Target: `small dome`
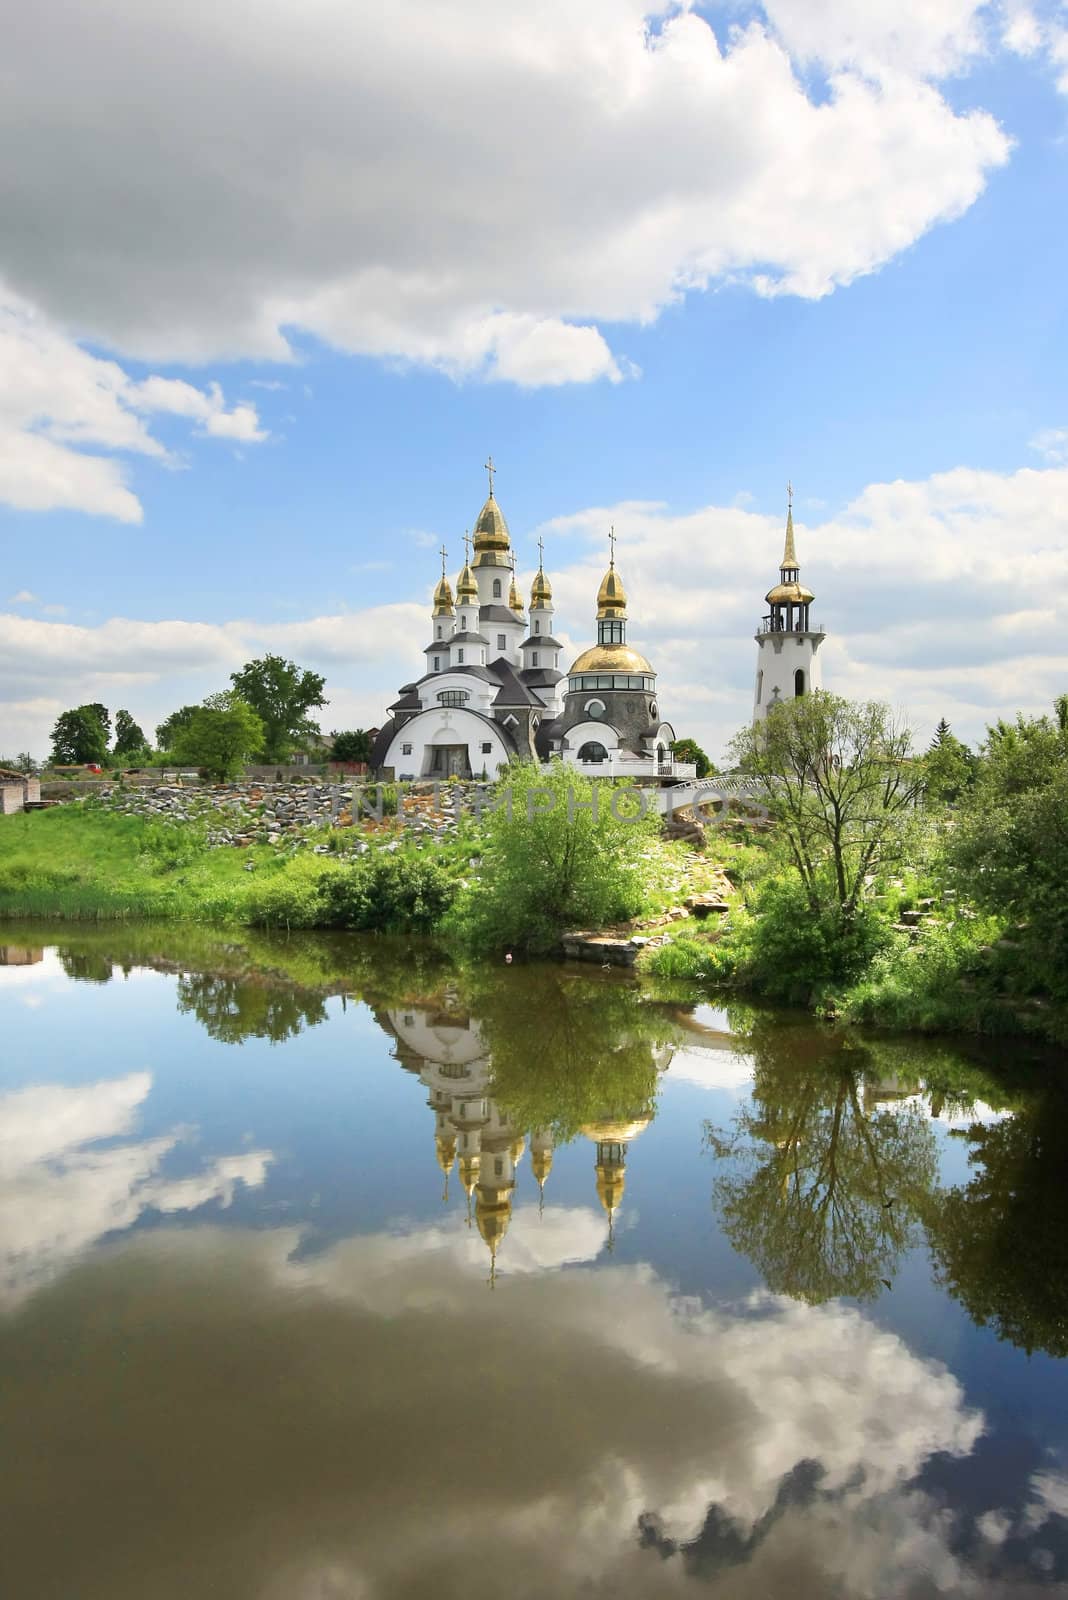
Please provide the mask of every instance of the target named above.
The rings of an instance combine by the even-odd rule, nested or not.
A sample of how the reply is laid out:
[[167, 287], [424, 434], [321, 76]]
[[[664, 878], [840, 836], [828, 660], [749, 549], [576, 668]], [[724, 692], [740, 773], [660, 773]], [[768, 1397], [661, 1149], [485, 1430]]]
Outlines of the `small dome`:
[[524, 608], [522, 598], [517, 585], [514, 572], [513, 573], [510, 587], [509, 598], [509, 606], [512, 610], [521, 612]]
[[481, 1167], [481, 1158], [480, 1154], [460, 1156], [458, 1171], [461, 1183], [469, 1198], [473, 1194], [479, 1178]]
[[491, 550], [505, 551], [509, 549], [510, 541], [509, 531], [503, 513], [491, 492], [478, 516], [474, 531], [474, 548], [476, 552]]
[[605, 644], [592, 647], [580, 655], [570, 668], [570, 674], [593, 672], [614, 672], [630, 674], [653, 674], [654, 670], [644, 656], [623, 644]]
[[533, 1151], [531, 1160], [532, 1170], [536, 1180], [541, 1186], [546, 1181], [552, 1168], [553, 1158], [553, 1149], [549, 1148], [539, 1148]]
[[469, 562], [466, 561], [457, 581], [457, 599], [461, 602], [472, 599], [477, 599], [478, 595], [477, 583], [475, 579]]
[[457, 1141], [455, 1135], [439, 1134], [435, 1137], [436, 1154], [439, 1167], [445, 1173], [450, 1172], [455, 1161]]
[[434, 615], [451, 615], [453, 610], [453, 596], [451, 586], [444, 573], [435, 589], [434, 598]]
[[795, 582], [777, 584], [766, 596], [766, 602], [770, 604], [808, 604], [815, 598], [812, 592], [795, 580]]
[[597, 595], [598, 619], [620, 616], [625, 610], [627, 602], [624, 587], [613, 563], [605, 574]]
[[652, 1121], [651, 1115], [643, 1114], [629, 1121], [603, 1120], [583, 1125], [580, 1130], [583, 1136], [597, 1143], [627, 1143], [639, 1135]]
[[531, 609], [544, 609], [551, 605], [552, 599], [552, 592], [550, 583], [540, 565], [533, 582], [531, 592]]

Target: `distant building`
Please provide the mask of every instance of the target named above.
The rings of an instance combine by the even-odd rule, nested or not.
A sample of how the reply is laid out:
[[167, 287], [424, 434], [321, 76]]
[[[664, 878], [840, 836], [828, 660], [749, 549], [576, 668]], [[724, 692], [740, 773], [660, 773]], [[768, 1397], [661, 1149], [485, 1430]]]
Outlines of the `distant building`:
[[786, 529], [785, 547], [780, 569], [780, 581], [766, 595], [769, 612], [763, 617], [756, 638], [758, 649], [753, 718], [754, 723], [760, 722], [775, 704], [822, 688], [822, 675], [818, 652], [825, 638], [824, 629], [811, 627], [810, 610], [815, 595], [800, 583], [798, 559], [796, 555], [791, 493]]
[[27, 802], [39, 802], [41, 797], [39, 779], [8, 769], [0, 768], [0, 815], [10, 815], [23, 811]]

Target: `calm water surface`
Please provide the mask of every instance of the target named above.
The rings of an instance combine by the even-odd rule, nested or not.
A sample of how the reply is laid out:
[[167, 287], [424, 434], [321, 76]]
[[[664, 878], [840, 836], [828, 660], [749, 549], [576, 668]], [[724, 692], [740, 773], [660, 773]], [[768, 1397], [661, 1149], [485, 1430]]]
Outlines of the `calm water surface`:
[[1029, 1050], [848, 1038], [792, 1017], [712, 1007], [614, 975], [555, 968], [457, 968], [430, 951], [356, 939], [269, 940], [141, 930], [55, 935], [19, 929], [0, 950], [0, 1592], [6, 1600], [376, 1600], [380, 1597], [722, 1596], [767, 1598], [1068, 1594], [1068, 1099], [1064, 1061]]

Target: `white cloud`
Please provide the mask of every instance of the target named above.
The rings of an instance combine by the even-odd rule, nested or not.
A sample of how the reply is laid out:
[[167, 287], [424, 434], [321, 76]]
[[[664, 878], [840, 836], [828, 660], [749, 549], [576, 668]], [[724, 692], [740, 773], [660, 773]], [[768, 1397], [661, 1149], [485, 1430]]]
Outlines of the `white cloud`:
[[10, 596], [8, 603], [19, 605], [37, 603], [38, 597], [28, 590], [23, 589]]
[[141, 504], [127, 483], [125, 466], [115, 455], [91, 453], [99, 450], [171, 460], [166, 449], [148, 430], [146, 416], [155, 413], [194, 419], [201, 434], [251, 443], [266, 439], [254, 407], [243, 402], [228, 410], [219, 386], [212, 382], [206, 391], [180, 380], [152, 377], [135, 383], [116, 362], [90, 354], [24, 301], [0, 293], [0, 502], [25, 510], [75, 510], [137, 524], [142, 520]]
[[195, 1209], [215, 1200], [229, 1206], [238, 1182], [257, 1188], [265, 1179], [271, 1152], [253, 1151], [216, 1159], [186, 1178], [168, 1179], [159, 1172], [164, 1159], [181, 1141], [181, 1132], [169, 1132], [147, 1140], [114, 1142], [131, 1132], [152, 1086], [151, 1074], [145, 1071], [84, 1086], [40, 1085], [0, 1095], [0, 1296], [16, 1300], [51, 1278], [108, 1234], [130, 1228], [147, 1209], [168, 1213]]
[[1031, 442], [1031, 447], [1041, 454], [1046, 461], [1055, 465], [1068, 466], [1068, 428], [1050, 428], [1041, 431]]
[[[399, 0], [386, 8], [329, 0], [296, 9], [286, 0], [194, 0], [166, 15], [135, 0], [117, 0], [99, 13], [41, 0], [7, 41], [8, 86], [0, 112], [0, 183], [6, 223], [0, 273], [59, 322], [115, 350], [153, 360], [289, 359], [289, 329], [314, 334], [343, 349], [526, 386], [621, 379], [633, 370], [607, 343], [602, 324], [648, 322], [679, 296], [721, 280], [750, 281], [760, 292], [822, 296], [887, 262], [934, 226], [965, 211], [1009, 153], [1009, 141], [984, 110], [955, 111], [937, 84], [984, 48], [974, 0], [769, 0], [748, 25], [716, 31], [708, 18], [676, 0], [547, 0], [505, 9], [483, 0]], [[813, 59], [830, 75], [810, 92], [803, 73]], [[66, 160], [71, 126], [78, 127], [79, 162]], [[189, 125], [189, 83], [198, 84], [196, 125]]]

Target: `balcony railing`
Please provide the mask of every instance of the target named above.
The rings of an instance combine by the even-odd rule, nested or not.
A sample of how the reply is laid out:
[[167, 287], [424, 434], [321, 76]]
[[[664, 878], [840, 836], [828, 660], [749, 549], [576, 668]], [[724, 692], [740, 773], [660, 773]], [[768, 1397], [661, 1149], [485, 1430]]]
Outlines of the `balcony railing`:
[[771, 616], [765, 616], [759, 621], [758, 632], [762, 634], [778, 633], [791, 634], [796, 634], [805, 632], [822, 635], [827, 632], [823, 624], [810, 626], [807, 630], [795, 626], [791, 628], [774, 626]]
[[575, 761], [570, 763], [586, 775], [616, 778], [657, 778], [678, 781], [696, 778], [696, 764], [671, 760], [663, 761], [656, 758], [624, 758], [610, 753], [604, 761]]

